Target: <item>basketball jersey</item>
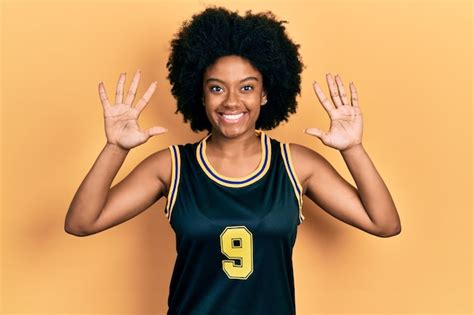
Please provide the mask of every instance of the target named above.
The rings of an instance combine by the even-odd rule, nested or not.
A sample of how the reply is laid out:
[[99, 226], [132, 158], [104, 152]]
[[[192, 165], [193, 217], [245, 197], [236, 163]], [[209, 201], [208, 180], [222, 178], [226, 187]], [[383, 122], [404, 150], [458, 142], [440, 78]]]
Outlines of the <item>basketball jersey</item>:
[[168, 301], [168, 314], [181, 314], [266, 315], [287, 315], [296, 313], [292, 259], [292, 250], [296, 239], [297, 227], [304, 219], [302, 212], [302, 188], [296, 176], [292, 162], [288, 143], [281, 143], [261, 131], [255, 131], [260, 138], [262, 156], [257, 169], [247, 176], [239, 178], [227, 177], [220, 174], [213, 167], [206, 156], [206, 141], [212, 134], [193, 144], [169, 146], [172, 160], [172, 176], [165, 209], [165, 215], [176, 235], [177, 256], [171, 280]]

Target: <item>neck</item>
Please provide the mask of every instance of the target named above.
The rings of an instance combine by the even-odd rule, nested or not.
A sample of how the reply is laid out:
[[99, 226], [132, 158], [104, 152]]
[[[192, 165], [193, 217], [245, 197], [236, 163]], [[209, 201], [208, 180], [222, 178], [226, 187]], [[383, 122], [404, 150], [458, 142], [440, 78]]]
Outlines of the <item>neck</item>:
[[213, 130], [210, 137], [207, 139], [206, 144], [207, 148], [215, 152], [221, 156], [228, 157], [239, 157], [248, 155], [254, 152], [260, 148], [260, 140], [258, 136], [254, 130], [238, 137], [233, 138], [229, 138]]

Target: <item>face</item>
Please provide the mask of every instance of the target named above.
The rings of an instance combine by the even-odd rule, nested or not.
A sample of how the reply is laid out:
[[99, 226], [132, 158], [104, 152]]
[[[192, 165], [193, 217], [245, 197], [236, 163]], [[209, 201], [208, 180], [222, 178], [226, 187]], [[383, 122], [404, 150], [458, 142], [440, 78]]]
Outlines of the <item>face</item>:
[[211, 123], [213, 128], [212, 133], [217, 133], [226, 137], [237, 137], [246, 134], [254, 134], [255, 125], [260, 112], [260, 107], [266, 103], [266, 94], [263, 90], [262, 74], [251, 65], [249, 61], [238, 56], [233, 55], [219, 58], [216, 62], [208, 67], [204, 73], [203, 82], [203, 99], [207, 116]]

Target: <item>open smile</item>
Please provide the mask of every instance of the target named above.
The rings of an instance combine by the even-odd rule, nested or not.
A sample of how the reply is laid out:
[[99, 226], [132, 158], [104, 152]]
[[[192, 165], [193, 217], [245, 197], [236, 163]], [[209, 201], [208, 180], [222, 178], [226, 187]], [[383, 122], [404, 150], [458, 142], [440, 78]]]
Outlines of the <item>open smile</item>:
[[233, 124], [238, 123], [242, 120], [246, 113], [247, 112], [241, 112], [239, 113], [232, 113], [234, 114], [226, 113], [219, 113], [219, 116], [220, 118], [223, 122]]

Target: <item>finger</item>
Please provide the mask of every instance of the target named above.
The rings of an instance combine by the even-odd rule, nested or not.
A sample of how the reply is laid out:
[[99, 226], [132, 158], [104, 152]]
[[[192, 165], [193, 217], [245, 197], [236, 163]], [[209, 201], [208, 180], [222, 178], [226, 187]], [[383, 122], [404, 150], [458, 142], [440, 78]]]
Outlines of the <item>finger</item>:
[[313, 83], [313, 88], [320, 102], [328, 113], [335, 108], [331, 102], [326, 98], [321, 88], [317, 83], [315, 80]]
[[105, 108], [110, 106], [110, 104], [106, 94], [105, 87], [102, 81], [100, 81], [98, 87], [99, 94], [102, 106], [105, 110]]
[[147, 137], [148, 138], [152, 136], [162, 134], [168, 131], [167, 129], [162, 127], [155, 126], [150, 128], [146, 130], [145, 129], [145, 133]]
[[339, 94], [337, 86], [334, 80], [334, 79], [330, 73], [328, 73], [326, 74], [326, 78], [329, 88], [331, 97], [336, 107], [338, 107], [342, 106], [342, 103]]
[[349, 106], [351, 105], [348, 99], [344, 88], [343, 83], [339, 75], [337, 74], [335, 78], [336, 78], [336, 81], [339, 92], [340, 97], [342, 101], [343, 105], [347, 105]]
[[320, 129], [316, 128], [308, 128], [304, 129], [304, 132], [308, 134], [313, 135], [319, 138], [323, 135], [323, 133]]
[[355, 106], [359, 107], [358, 98], [358, 96], [356, 88], [353, 82], [351, 81], [349, 85], [350, 87], [351, 93], [351, 97], [352, 105]]
[[156, 89], [157, 85], [157, 81], [154, 81], [150, 86], [143, 96], [139, 101], [135, 107], [139, 114], [148, 103]]
[[126, 77], [126, 73], [121, 73], [118, 81], [116, 90], [115, 99], [115, 104], [122, 104], [123, 100], [123, 93]]
[[140, 78], [141, 71], [139, 70], [137, 70], [132, 81], [125, 101], [124, 104], [129, 105], [131, 105], [132, 104], [135, 97], [138, 85]]
[[327, 133], [317, 128], [306, 128], [308, 129], [304, 129], [304, 132], [310, 135], [316, 136], [318, 138], [324, 143], [325, 143], [327, 137]]

